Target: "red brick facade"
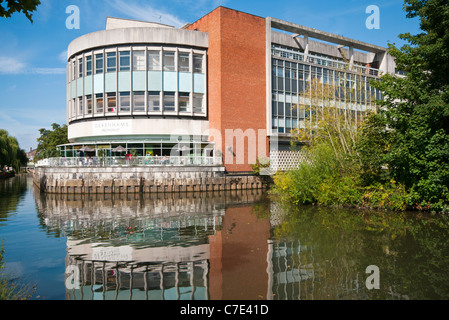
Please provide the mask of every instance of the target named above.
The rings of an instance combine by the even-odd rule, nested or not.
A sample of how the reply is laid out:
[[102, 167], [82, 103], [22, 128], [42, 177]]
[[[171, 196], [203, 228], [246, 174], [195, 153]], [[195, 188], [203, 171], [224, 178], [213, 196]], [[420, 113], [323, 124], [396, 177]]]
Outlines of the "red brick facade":
[[[224, 163], [227, 171], [232, 172], [241, 171], [251, 171], [251, 165], [258, 156], [267, 156], [268, 148], [268, 140], [266, 130], [266, 23], [264, 18], [222, 7], [218, 8], [189, 26], [188, 29], [209, 33], [208, 65], [208, 106], [211, 140], [216, 142], [218, 150], [222, 151]], [[244, 147], [234, 139], [233, 135], [239, 136], [240, 142], [244, 135]]]

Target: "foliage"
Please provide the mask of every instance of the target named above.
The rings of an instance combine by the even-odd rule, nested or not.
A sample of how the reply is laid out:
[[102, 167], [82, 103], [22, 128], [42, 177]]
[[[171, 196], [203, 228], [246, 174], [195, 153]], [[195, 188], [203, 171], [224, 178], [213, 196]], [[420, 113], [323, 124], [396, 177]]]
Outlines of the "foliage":
[[38, 5], [42, 2], [38, 0], [0, 0], [0, 17], [9, 18], [13, 13], [18, 12], [23, 12], [28, 19], [33, 23], [32, 16], [32, 12], [36, 10]]
[[270, 162], [269, 158], [262, 157], [257, 159], [255, 164], [251, 164], [252, 170], [254, 174], [259, 175], [260, 175], [262, 170], [262, 173], [264, 169], [268, 169], [270, 166]]
[[14, 137], [9, 136], [7, 131], [0, 129], [0, 169], [5, 166], [11, 166], [18, 172], [21, 166], [26, 166], [28, 161], [25, 151], [22, 149], [20, 149], [17, 139]]
[[[434, 210], [447, 211], [449, 207], [449, 90], [448, 64], [442, 63], [449, 58], [449, 36], [447, 29], [449, 22], [449, 3], [444, 0], [406, 0], [404, 7], [409, 18], [420, 17], [422, 33], [416, 35], [400, 34], [400, 38], [409, 42], [400, 49], [389, 44], [389, 54], [395, 58], [397, 69], [405, 71], [406, 77], [389, 74], [382, 75], [381, 81], [373, 81], [371, 85], [382, 91], [384, 99], [377, 102], [380, 107], [367, 117], [350, 119], [338, 102], [345, 103], [348, 92], [342, 94], [317, 82], [312, 82], [309, 89], [304, 95], [311, 107], [305, 110], [309, 117], [315, 116], [316, 121], [307, 121], [296, 133], [296, 140], [308, 146], [310, 154], [314, 155], [312, 163], [301, 163], [298, 170], [277, 175], [275, 179], [275, 193], [285, 193], [286, 198], [297, 203], [344, 204], [400, 210], [412, 207], [421, 210]], [[324, 146], [333, 154], [333, 158], [320, 151]]]
[[36, 152], [36, 160], [54, 157], [60, 157], [56, 147], [58, 145], [64, 144], [69, 142], [67, 137], [68, 131], [67, 125], [61, 125], [54, 123], [52, 125], [52, 131], [44, 128], [39, 129], [40, 136], [37, 140], [38, 144]]
[[[389, 52], [395, 59], [397, 68], [406, 72], [406, 78], [387, 74], [382, 76], [382, 80], [374, 85], [384, 92], [385, 99], [381, 103], [382, 107], [372, 123], [376, 122], [373, 130], [367, 129], [372, 135], [365, 136], [364, 144], [361, 150], [366, 164], [364, 171], [365, 176], [382, 183], [378, 174], [383, 166], [387, 168], [389, 176], [399, 183], [403, 183], [409, 192], [413, 193], [417, 202], [436, 203], [447, 200], [449, 181], [449, 82], [447, 64], [441, 63], [449, 58], [449, 36], [447, 32], [449, 21], [449, 2], [441, 0], [431, 0], [425, 1], [407, 0], [404, 7], [408, 17], [420, 17], [422, 33], [415, 35], [403, 34], [399, 37], [410, 42], [399, 49], [390, 44]], [[380, 136], [383, 142], [377, 154], [373, 152]]]

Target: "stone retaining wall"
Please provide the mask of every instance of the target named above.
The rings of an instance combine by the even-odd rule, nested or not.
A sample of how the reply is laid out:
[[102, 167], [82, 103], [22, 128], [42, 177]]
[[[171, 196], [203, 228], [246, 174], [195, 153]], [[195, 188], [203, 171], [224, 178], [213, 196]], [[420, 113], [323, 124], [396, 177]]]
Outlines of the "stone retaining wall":
[[42, 192], [60, 194], [103, 194], [126, 193], [146, 193], [179, 192], [214, 191], [231, 190], [261, 189], [265, 188], [262, 178], [251, 174], [231, 175], [225, 174], [224, 167], [220, 166], [173, 166], [143, 167], [72, 167], [68, 168], [60, 167], [36, 167], [33, 177], [34, 183]]

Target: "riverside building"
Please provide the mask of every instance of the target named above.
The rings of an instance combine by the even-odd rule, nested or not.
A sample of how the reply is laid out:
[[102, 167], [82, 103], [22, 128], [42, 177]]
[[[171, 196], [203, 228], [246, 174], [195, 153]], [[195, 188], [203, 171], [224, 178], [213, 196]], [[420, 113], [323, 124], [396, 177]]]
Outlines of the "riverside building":
[[131, 153], [143, 164], [167, 164], [224, 165], [227, 172], [249, 172], [257, 158], [270, 158], [273, 169], [281, 169], [295, 159], [295, 153], [289, 149], [293, 129], [316, 120], [316, 115], [307, 108], [313, 101], [305, 95], [313, 81], [334, 86], [340, 108], [354, 119], [361, 119], [366, 112], [375, 107], [375, 100], [382, 97], [370, 84], [370, 80], [379, 78], [382, 73], [395, 73], [395, 63], [385, 48], [270, 17], [260, 17], [223, 7], [219, 7], [197, 21], [177, 28], [157, 23], [108, 18], [105, 30], [84, 35], [72, 41], [68, 48], [67, 75], [67, 115], [69, 144], [58, 146], [62, 157], [99, 156], [109, 157]]

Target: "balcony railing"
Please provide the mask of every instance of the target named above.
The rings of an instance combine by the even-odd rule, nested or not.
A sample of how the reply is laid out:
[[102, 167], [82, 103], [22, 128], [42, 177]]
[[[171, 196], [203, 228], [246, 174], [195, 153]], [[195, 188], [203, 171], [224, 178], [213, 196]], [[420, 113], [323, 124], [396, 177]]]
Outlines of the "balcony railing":
[[36, 167], [102, 167], [125, 166], [194, 166], [217, 165], [222, 165], [222, 161], [221, 157], [193, 156], [138, 156], [134, 157], [114, 156], [109, 157], [65, 157], [44, 159], [37, 162]]

